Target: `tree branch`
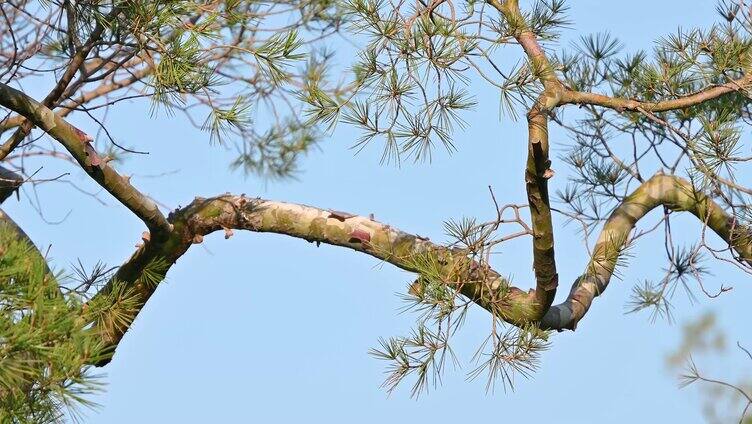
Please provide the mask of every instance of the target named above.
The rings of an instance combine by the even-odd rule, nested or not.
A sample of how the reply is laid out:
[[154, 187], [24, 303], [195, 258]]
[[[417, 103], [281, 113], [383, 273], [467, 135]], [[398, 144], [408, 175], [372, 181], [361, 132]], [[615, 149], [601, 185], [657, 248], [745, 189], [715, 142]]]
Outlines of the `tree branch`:
[[112, 167], [108, 165], [106, 159], [100, 157], [90, 144], [91, 138], [83, 132], [66, 122], [51, 110], [20, 91], [0, 83], [0, 104], [27, 118], [30, 122], [39, 127], [64, 146], [81, 166], [92, 178], [141, 219], [147, 226], [154, 237], [166, 237], [170, 230], [170, 225], [154, 203], [130, 184], [128, 179], [118, 174]]
[[[487, 0], [491, 5], [503, 15], [512, 31], [512, 35], [522, 47], [533, 68], [533, 72], [541, 81], [546, 89], [551, 94], [559, 94], [560, 90], [563, 86], [557, 77], [555, 71], [538, 40], [526, 22], [524, 17], [521, 12], [518, 0], [508, 0], [501, 2], [501, 0]], [[545, 105], [549, 108], [553, 107], [553, 105]]]
[[[167, 240], [144, 239], [144, 243], [121, 267], [100, 293], [108, 294], [120, 283], [135, 291], [139, 310], [146, 303], [169, 268], [194, 244], [202, 242], [204, 236], [223, 229], [228, 238], [234, 229], [282, 234], [312, 242], [345, 247], [374, 257], [411, 272], [421, 273], [414, 259], [422, 255], [432, 255], [441, 266], [442, 275], [448, 276], [446, 283], [477, 304], [513, 325], [522, 326], [539, 321], [538, 298], [534, 290], [526, 292], [512, 286], [496, 272], [472, 262], [463, 250], [450, 249], [369, 218], [296, 204], [230, 195], [225, 195], [209, 199], [197, 198], [187, 207], [174, 211], [168, 218], [174, 229]], [[740, 255], [739, 259], [752, 265], [752, 232], [738, 223], [708, 197], [696, 191], [688, 181], [672, 176], [656, 175], [642, 185], [617, 208], [604, 226], [585, 274], [577, 279], [568, 299], [560, 305], [550, 308], [539, 324], [546, 329], [573, 329], [587, 311], [594, 298], [605, 290], [618, 258], [636, 222], [654, 208], [662, 204], [676, 211], [683, 210], [691, 212], [731, 245]], [[114, 350], [136, 316], [118, 325], [99, 322], [105, 342]], [[157, 263], [160, 275], [144, 278], [146, 272], [154, 272]]]
[[549, 154], [548, 121], [547, 112], [541, 104], [546, 100], [542, 96], [528, 114], [528, 154], [524, 178], [525, 182], [533, 232], [533, 267], [535, 272], [536, 284], [535, 294], [537, 301], [536, 321], [542, 318], [553, 302], [558, 285], [558, 274], [555, 260], [554, 239], [554, 234], [548, 189], [548, 179], [553, 176]]
[[[322, 243], [349, 248], [369, 255], [411, 272], [420, 272], [415, 263], [415, 257], [431, 254], [442, 267], [441, 273], [451, 278], [455, 276], [454, 288], [484, 308], [497, 314], [507, 321], [521, 325], [536, 320], [533, 315], [534, 295], [513, 287], [508, 287], [508, 282], [496, 272], [479, 266], [471, 261], [463, 250], [450, 249], [369, 218], [296, 204], [229, 195], [207, 199], [197, 198], [189, 205], [170, 214], [169, 219], [174, 229], [169, 238], [162, 241], [148, 240], [123, 264], [100, 293], [108, 294], [120, 283], [136, 290], [139, 305], [143, 306], [156, 289], [156, 284], [143, 276], [147, 269], [154, 269], [157, 263], [164, 274], [194, 243], [200, 243], [205, 235], [222, 230], [229, 236], [232, 229], [283, 234], [316, 243]], [[127, 330], [128, 325], [111, 326], [102, 329], [107, 344], [115, 348]], [[458, 274], [469, 276], [471, 281], [459, 281]]]
[[512, 31], [514, 37], [522, 47], [531, 65], [533, 73], [542, 81], [544, 89], [527, 115], [528, 123], [528, 153], [524, 178], [532, 220], [533, 236], [533, 264], [536, 278], [535, 301], [535, 321], [541, 319], [553, 302], [558, 284], [558, 275], [555, 260], [554, 235], [548, 190], [548, 179], [553, 176], [549, 155], [548, 114], [559, 105], [564, 87], [556, 75], [555, 70], [536, 37], [526, 22], [520, 10], [518, 0], [507, 0], [502, 3], [498, 0], [489, 0], [489, 3], [503, 15]]
[[647, 102], [631, 99], [611, 97], [601, 94], [586, 92], [582, 92], [566, 89], [562, 95], [561, 104], [594, 105], [621, 111], [637, 111], [641, 110], [657, 113], [686, 108], [700, 104], [704, 102], [718, 98], [724, 95], [752, 88], [752, 74], [748, 74], [743, 77], [727, 83], [710, 87], [693, 94], [668, 100], [656, 102]]
[[[619, 111], [661, 112], [690, 107], [725, 95], [752, 87], [752, 74], [725, 84], [714, 86], [684, 97], [658, 102], [643, 102], [631, 99], [615, 98], [593, 93], [575, 91], [563, 85], [537, 38], [528, 25], [520, 10], [518, 0], [487, 0], [490, 4], [504, 16], [514, 37], [522, 47], [531, 65], [533, 72], [543, 84], [544, 90], [528, 113], [529, 145], [525, 178], [534, 232], [534, 266], [536, 277], [536, 304], [545, 327], [554, 329], [575, 328], [577, 323], [587, 311], [593, 298], [605, 290], [621, 249], [634, 225], [620, 229], [623, 239], [619, 240], [609, 238], [608, 243], [617, 243], [615, 248], [607, 249], [601, 244], [601, 255], [609, 253], [610, 257], [599, 257], [598, 249], [588, 269], [594, 266], [599, 269], [587, 272], [577, 280], [566, 302], [548, 311], [555, 295], [558, 282], [555, 259], [553, 230], [548, 195], [547, 179], [553, 175], [548, 154], [548, 114], [556, 108], [567, 104], [594, 105], [606, 107]], [[604, 234], [609, 234], [615, 224], [610, 219], [604, 230]], [[642, 185], [649, 187], [664, 179], [656, 178]], [[616, 211], [630, 207], [628, 198]], [[749, 252], [742, 250], [739, 254], [749, 262]], [[726, 213], [710, 200], [717, 211], [716, 215]], [[676, 179], [682, 187], [689, 184], [685, 181]], [[723, 238], [734, 246], [730, 239]], [[603, 266], [598, 265], [608, 259]]]
[[[88, 91], [83, 92], [78, 96], [66, 102], [59, 105], [60, 110], [56, 111], [57, 115], [63, 118], [71, 113], [81, 106], [91, 101], [104, 96], [121, 89], [128, 87], [141, 80], [152, 73], [153, 68], [149, 66], [130, 72], [129, 76], [106, 84], [102, 84], [95, 88]], [[0, 135], [4, 131], [20, 126], [25, 120], [24, 116], [14, 115], [0, 122]]]
[[653, 209], [661, 205], [675, 211], [686, 211], [693, 214], [733, 248], [739, 256], [737, 260], [752, 266], [752, 229], [745, 227], [710, 198], [696, 190], [689, 181], [673, 176], [657, 174], [640, 186], [618, 206], [607, 220], [595, 246], [591, 259], [584, 274], [576, 280], [566, 301], [549, 309], [541, 323], [542, 327], [548, 329], [569, 329], [574, 330], [591, 305], [594, 298], [603, 293], [608, 285], [620, 254], [629, 241], [630, 234], [637, 222]]
[[[59, 78], [56, 84], [41, 103], [45, 106], [52, 107], [57, 102], [83, 64], [91, 50], [101, 41], [100, 38], [105, 29], [105, 27], [102, 22], [98, 22], [89, 37], [87, 41], [73, 56], [64, 73]], [[5, 143], [0, 148], [0, 162], [13, 151], [28, 134], [31, 130], [33, 124], [29, 120], [20, 123], [19, 127]], [[114, 16], [119, 13], [119, 8], [115, 8], [106, 19]]]

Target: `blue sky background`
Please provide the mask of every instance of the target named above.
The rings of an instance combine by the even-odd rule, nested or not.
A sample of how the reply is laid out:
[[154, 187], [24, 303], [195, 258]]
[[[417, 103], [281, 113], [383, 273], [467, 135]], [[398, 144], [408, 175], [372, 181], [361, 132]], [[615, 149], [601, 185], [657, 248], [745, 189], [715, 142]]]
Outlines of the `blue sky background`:
[[[490, 320], [485, 312], [474, 309], [454, 345], [465, 368], [447, 371], [443, 385], [417, 400], [410, 399], [408, 385], [388, 396], [380, 387], [385, 365], [366, 354], [381, 338], [407, 334], [416, 317], [396, 311], [403, 305], [396, 295], [414, 276], [355, 252], [275, 235], [237, 232], [229, 241], [217, 233], [191, 249], [170, 272], [119, 347], [115, 360], [101, 371], [106, 372], [107, 392], [96, 398], [102, 409], [87, 413], [85, 421], [94, 423], [313, 422], [443, 422], [491, 419], [497, 422], [619, 423], [648, 422], [702, 423], [700, 391], [678, 388], [675, 374], [667, 369], [664, 357], [680, 343], [680, 326], [664, 322], [650, 323], [647, 314], [623, 315], [631, 286], [645, 277], [657, 277], [664, 263], [660, 233], [639, 242], [629, 268], [594, 305], [576, 332], [554, 334], [552, 349], [544, 354], [540, 370], [530, 380], [518, 379], [515, 392], [486, 394], [483, 381], [466, 381], [470, 358], [487, 333]], [[148, 102], [122, 104], [111, 113], [109, 129], [118, 141], [151, 152], [119, 166], [124, 173], [134, 173], [132, 183], [170, 207], [188, 204], [195, 195], [206, 197], [228, 191], [364, 214], [374, 213], [378, 220], [436, 240], [443, 240], [442, 221], [463, 216], [493, 217], [487, 186], [491, 184], [500, 203], [525, 202], [522, 174], [526, 145], [525, 123], [498, 119], [498, 93], [487, 85], [473, 85], [479, 105], [467, 118], [471, 126], [455, 137], [460, 151], [451, 155], [437, 148], [432, 164], [404, 164], [402, 168], [379, 165], [380, 147], [375, 144], [356, 157], [350, 148], [358, 133], [343, 125], [304, 161], [299, 181], [268, 183], [227, 171], [232, 152], [208, 144], [208, 135], [192, 129], [182, 117], [148, 119]], [[144, 226], [124, 208], [102, 192], [107, 208], [63, 183], [51, 183], [38, 189], [46, 219], [60, 224], [48, 225], [24, 200], [3, 205], [41, 247], [50, 246], [55, 266], [66, 267], [79, 258], [89, 266], [100, 260], [116, 266], [132, 253]], [[613, 1], [570, 0], [575, 30], [565, 32], [565, 39], [592, 32], [611, 31], [631, 49], [650, 48], [654, 39], [681, 26], [705, 25], [715, 19], [713, 0]], [[735, 286], [730, 294], [692, 306], [679, 295], [675, 317], [681, 323], [709, 310], [715, 311], [730, 340], [750, 344], [748, 301], [752, 293], [748, 276], [717, 265], [706, 284]], [[571, 282], [581, 273], [588, 259], [573, 226], [563, 227], [563, 220], [557, 219], [557, 259], [562, 287], [557, 300], [563, 299]], [[506, 243], [494, 263], [496, 270], [514, 277], [515, 284], [528, 289], [532, 280], [530, 239]], [[720, 376], [741, 377], [750, 367], [736, 351], [720, 361], [717, 357], [697, 360], [702, 369]], [[87, 190], [99, 191], [80, 170], [58, 163], [46, 163], [42, 173], [52, 177], [59, 169], [72, 172], [71, 180]], [[674, 225], [687, 244], [699, 235], [695, 219], [679, 217]], [[565, 166], [554, 162], [553, 190], [566, 185]], [[555, 132], [552, 141], [555, 154], [564, 147], [564, 133]], [[73, 116], [82, 129], [92, 131], [94, 124]]]

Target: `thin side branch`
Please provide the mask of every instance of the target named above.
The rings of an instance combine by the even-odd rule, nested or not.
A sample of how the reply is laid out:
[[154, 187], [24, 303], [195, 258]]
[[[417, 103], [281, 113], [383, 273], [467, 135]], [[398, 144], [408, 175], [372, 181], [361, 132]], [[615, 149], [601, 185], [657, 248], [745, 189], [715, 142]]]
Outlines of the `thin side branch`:
[[693, 94], [668, 100], [656, 102], [645, 102], [633, 99], [613, 97], [595, 93], [565, 90], [560, 104], [592, 105], [604, 107], [620, 111], [638, 111], [642, 110], [656, 113], [682, 109], [694, 106], [723, 96], [732, 93], [752, 89], [752, 74], [748, 74], [740, 78], [723, 84], [710, 87]]

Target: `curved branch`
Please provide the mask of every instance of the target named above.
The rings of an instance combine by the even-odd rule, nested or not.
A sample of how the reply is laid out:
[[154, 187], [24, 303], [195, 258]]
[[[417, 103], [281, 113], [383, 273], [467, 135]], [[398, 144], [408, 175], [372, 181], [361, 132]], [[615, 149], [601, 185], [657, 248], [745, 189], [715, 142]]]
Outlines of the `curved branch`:
[[584, 274], [576, 280], [567, 299], [561, 304], [551, 307], [542, 320], [541, 327], [548, 329], [575, 329], [578, 323], [587, 312], [594, 298], [603, 293], [608, 285], [621, 252], [628, 243], [630, 234], [637, 222], [653, 209], [661, 205], [675, 211], [686, 211], [693, 214], [733, 248], [738, 255], [737, 260], [752, 266], [752, 230], [742, 225], [705, 194], [698, 192], [689, 181], [673, 176], [659, 174], [654, 176], [639, 187], [618, 206], [607, 220], [595, 246], [592, 257]]
[[[174, 211], [168, 218], [174, 229], [166, 240], [151, 240], [146, 236], [143, 245], [123, 264], [100, 293], [108, 294], [120, 283], [134, 290], [139, 311], [155, 291], [159, 281], [142, 277], [159, 262], [161, 267], [158, 279], [194, 244], [202, 242], [204, 236], [223, 229], [228, 238], [234, 229], [282, 234], [316, 243], [322, 243], [349, 248], [369, 255], [411, 272], [421, 273], [413, 258], [422, 255], [432, 255], [442, 268], [442, 273], [466, 280], [447, 279], [447, 284], [452, 285], [464, 296], [513, 325], [522, 326], [539, 321], [539, 301], [535, 289], [525, 292], [515, 287], [497, 273], [471, 262], [464, 251], [451, 249], [369, 218], [302, 205], [227, 194], [209, 199], [197, 198], [187, 207]], [[740, 225], [708, 197], [694, 190], [688, 181], [672, 176], [656, 175], [642, 185], [615, 210], [602, 231], [586, 273], [577, 280], [568, 299], [563, 304], [549, 308], [540, 325], [547, 329], [573, 329], [586, 312], [595, 297], [605, 290], [619, 254], [636, 222], [656, 206], [663, 205], [675, 210], [686, 210], [696, 215], [739, 253], [739, 259], [752, 264], [752, 233]], [[131, 318], [115, 327], [100, 323], [105, 341], [114, 350], [135, 317]], [[466, 273], [457, 270], [471, 270]]]
[[[146, 240], [130, 259], [123, 264], [100, 293], [108, 295], [119, 283], [134, 289], [140, 306], [144, 305], [156, 289], [156, 284], [143, 278], [143, 274], [156, 263], [161, 263], [164, 274], [194, 243], [200, 243], [205, 235], [224, 229], [228, 238], [232, 229], [283, 234], [316, 243], [322, 243], [349, 248], [369, 255], [408, 271], [419, 273], [414, 259], [421, 255], [432, 255], [440, 265], [444, 274], [470, 276], [469, 280], [452, 283], [459, 292], [484, 308], [517, 325], [521, 325], [537, 320], [533, 315], [535, 295], [507, 285], [509, 283], [495, 271], [479, 267], [468, 259], [466, 251], [450, 249], [369, 218], [296, 204], [230, 195], [225, 195], [209, 199], [197, 198], [189, 205], [170, 214], [169, 219], [174, 229], [169, 238], [162, 241]], [[127, 330], [128, 324], [103, 329], [105, 342], [114, 349]]]
[[[529, 136], [529, 148], [526, 172], [526, 185], [534, 230], [534, 265], [536, 276], [536, 307], [541, 314], [543, 327], [554, 329], [574, 329], [589, 307], [593, 299], [605, 290], [620, 252], [637, 220], [651, 209], [661, 204], [671, 207], [670, 201], [679, 200], [685, 202], [679, 205], [699, 216], [701, 209], [706, 207], [712, 210], [711, 217], [723, 217], [725, 223], [730, 219], [722, 209], [707, 197], [692, 198], [679, 194], [687, 189], [695, 193], [689, 182], [673, 177], [657, 176], [645, 183], [616, 210], [605, 226], [598, 245], [585, 274], [576, 280], [567, 301], [549, 310], [558, 285], [546, 178], [552, 175], [548, 158], [547, 114], [557, 107], [568, 104], [595, 105], [622, 111], [661, 112], [690, 107], [725, 95], [752, 87], [752, 73], [725, 84], [709, 87], [694, 94], [659, 102], [643, 102], [631, 99], [615, 98], [599, 94], [573, 90], [563, 85], [540, 43], [525, 21], [520, 9], [518, 0], [486, 0], [504, 16], [515, 38], [523, 49], [536, 75], [545, 88], [528, 114]], [[620, 214], [629, 213], [645, 192], [672, 181], [674, 189], [668, 190], [638, 217], [627, 226], [620, 218]], [[742, 230], [741, 241], [732, 239], [735, 235], [733, 226], [726, 229], [709, 221], [708, 225], [738, 251], [741, 261], [750, 262], [750, 236], [747, 229]]]

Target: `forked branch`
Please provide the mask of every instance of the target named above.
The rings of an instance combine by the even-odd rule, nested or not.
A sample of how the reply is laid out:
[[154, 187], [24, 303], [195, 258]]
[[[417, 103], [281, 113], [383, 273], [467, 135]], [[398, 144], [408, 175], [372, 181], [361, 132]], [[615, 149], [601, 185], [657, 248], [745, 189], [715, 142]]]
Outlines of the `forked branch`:
[[[601, 233], [586, 271], [576, 282], [567, 300], [549, 310], [540, 322], [535, 291], [526, 292], [511, 286], [499, 273], [469, 261], [466, 251], [450, 249], [369, 218], [296, 204], [230, 195], [225, 195], [208, 199], [198, 198], [189, 205], [172, 213], [168, 219], [174, 228], [169, 238], [161, 241], [144, 239], [144, 244], [120, 269], [104, 289], [105, 294], [119, 282], [134, 288], [142, 306], [156, 290], [156, 283], [142, 277], [145, 271], [160, 262], [164, 274], [193, 244], [202, 242], [204, 236], [216, 231], [224, 231], [228, 238], [234, 230], [277, 233], [317, 243], [346, 247], [369, 255], [411, 272], [421, 272], [415, 265], [415, 256], [430, 255], [435, 258], [447, 280], [459, 293], [508, 322], [521, 327], [537, 322], [545, 329], [574, 329], [595, 298], [605, 290], [618, 258], [638, 220], [656, 207], [663, 205], [676, 211], [689, 211], [737, 251], [739, 261], [752, 265], [752, 234], [707, 196], [695, 190], [689, 182], [674, 176], [656, 175], [641, 186], [614, 211]], [[114, 348], [127, 330], [127, 325], [103, 329], [108, 341]]]

